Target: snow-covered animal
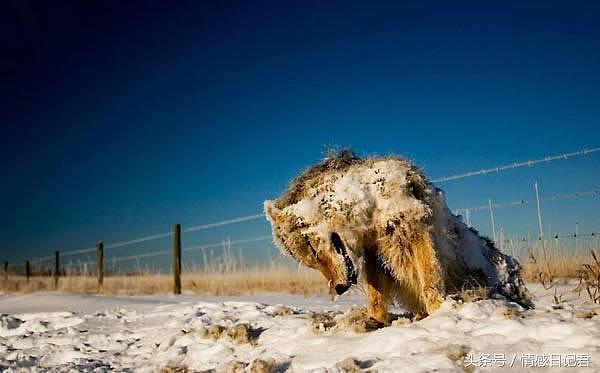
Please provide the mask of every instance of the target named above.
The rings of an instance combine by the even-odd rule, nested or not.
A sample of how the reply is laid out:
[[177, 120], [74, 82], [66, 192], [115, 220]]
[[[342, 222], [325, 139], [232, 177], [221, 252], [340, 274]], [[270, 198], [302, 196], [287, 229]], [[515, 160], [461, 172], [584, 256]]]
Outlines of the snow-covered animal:
[[500, 252], [491, 242], [466, 225], [447, 208], [443, 192], [426, 179], [419, 169], [406, 160], [395, 156], [358, 158], [349, 149], [333, 153], [295, 178], [285, 192], [278, 199], [264, 203], [266, 216], [271, 224], [274, 240], [281, 250], [307, 266], [319, 270], [328, 281], [331, 291], [342, 294], [358, 281], [359, 268], [364, 267], [368, 300], [366, 315], [379, 324], [386, 324], [388, 303], [395, 298], [418, 318], [425, 317], [438, 309], [445, 296], [467, 289], [485, 287], [488, 295], [499, 294], [528, 308], [533, 306], [520, 274], [521, 267], [515, 259]]

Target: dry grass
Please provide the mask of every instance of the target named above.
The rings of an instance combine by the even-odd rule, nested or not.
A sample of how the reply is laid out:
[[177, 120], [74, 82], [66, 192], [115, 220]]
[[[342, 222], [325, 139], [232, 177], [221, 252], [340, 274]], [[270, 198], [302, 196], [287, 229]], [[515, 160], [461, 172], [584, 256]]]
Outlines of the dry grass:
[[[524, 279], [541, 283], [545, 289], [549, 289], [553, 287], [559, 279], [563, 280], [571, 278], [579, 279], [579, 284], [574, 290], [581, 296], [581, 292], [585, 292], [592, 303], [600, 303], [600, 262], [594, 250], [590, 248], [588, 256], [576, 251], [572, 253], [566, 252], [548, 254], [548, 250], [543, 250], [543, 259], [539, 260], [535, 254], [533, 248], [529, 248], [529, 259], [525, 266], [524, 275]], [[558, 307], [562, 302], [562, 294], [558, 294], [555, 287], [555, 293], [553, 299], [554, 305]]]
[[[304, 267], [296, 267], [282, 259], [262, 266], [257, 265], [251, 266], [245, 265], [243, 257], [231, 255], [227, 250], [223, 256], [216, 258], [205, 258], [205, 262], [211, 265], [200, 268], [184, 268], [182, 279], [183, 292], [205, 295], [223, 296], [253, 294], [263, 292], [274, 292], [307, 295], [328, 293], [326, 281], [320, 273]], [[573, 254], [566, 250], [556, 251], [551, 249], [544, 253], [539, 250], [530, 249], [528, 258], [521, 261], [524, 267], [523, 276], [528, 281], [539, 282], [549, 289], [559, 279], [576, 278], [581, 279], [582, 288], [594, 301], [600, 301], [600, 265], [597, 259], [579, 250]], [[48, 276], [39, 276], [31, 277], [29, 282], [22, 276], [11, 275], [7, 280], [0, 279], [0, 291], [23, 293], [54, 290], [94, 294], [98, 293], [96, 277], [72, 272], [60, 278], [58, 288], [54, 289], [54, 280]], [[171, 274], [154, 274], [147, 270], [142, 270], [133, 275], [117, 275], [105, 276], [103, 289], [99, 292], [108, 295], [137, 295], [167, 293], [172, 292], [173, 280]]]
[[578, 254], [567, 256], [550, 255], [547, 260], [539, 259], [534, 255], [532, 254], [526, 263], [524, 263], [523, 278], [529, 281], [540, 282], [548, 282], [556, 278], [577, 278], [583, 264], [587, 263], [589, 260], [589, 256]]
[[[203, 262], [208, 264], [201, 267], [183, 267], [182, 291], [202, 295], [226, 296], [252, 294], [260, 292], [275, 292], [307, 295], [312, 294], [323, 294], [327, 292], [327, 284], [321, 274], [304, 267], [296, 267], [290, 259], [281, 258], [262, 265], [247, 265], [241, 252], [237, 255], [233, 254], [229, 242], [224, 242], [222, 255], [214, 256], [210, 253], [204, 253]], [[171, 274], [155, 274], [150, 269], [137, 266], [129, 275], [105, 275], [102, 289], [99, 291], [95, 275], [89, 274], [87, 267], [71, 268], [59, 280], [58, 288], [54, 288], [54, 280], [48, 276], [34, 276], [27, 282], [24, 276], [10, 276], [8, 280], [0, 281], [0, 291], [29, 293], [28, 292], [56, 290], [60, 291], [114, 295], [139, 295], [169, 293], [173, 291], [173, 278]]]
[[[182, 287], [184, 292], [190, 292], [201, 295], [214, 295], [218, 296], [252, 294], [260, 292], [282, 292], [294, 294], [327, 294], [327, 284], [321, 275], [313, 271], [305, 270], [297, 271], [283, 266], [279, 268], [251, 269], [228, 273], [195, 273], [182, 276]], [[29, 282], [22, 276], [12, 276], [6, 281], [0, 281], [0, 289], [6, 292], [29, 292], [57, 290], [61, 291], [85, 293], [98, 293], [97, 281], [94, 276], [71, 275], [60, 278], [58, 288], [55, 290], [53, 278], [44, 276], [31, 277]], [[173, 284], [173, 279], [171, 275], [146, 274], [133, 276], [109, 276], [104, 278], [104, 284], [100, 293], [108, 295], [138, 295], [164, 293], [172, 292]]]
[[580, 295], [582, 291], [585, 290], [591, 302], [600, 304], [600, 261], [597, 256], [595, 252], [591, 249], [591, 254], [592, 260], [589, 264], [585, 263], [582, 267], [579, 273], [579, 278], [580, 282], [576, 290], [578, 290]]

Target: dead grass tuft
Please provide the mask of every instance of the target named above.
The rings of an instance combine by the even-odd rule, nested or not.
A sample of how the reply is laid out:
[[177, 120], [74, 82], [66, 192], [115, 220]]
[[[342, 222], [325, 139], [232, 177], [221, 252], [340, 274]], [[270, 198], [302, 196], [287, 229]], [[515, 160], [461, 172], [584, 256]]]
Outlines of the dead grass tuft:
[[529, 248], [528, 258], [523, 267], [522, 275], [525, 280], [539, 282], [547, 289], [551, 288], [553, 284], [562, 279], [573, 278], [578, 278], [582, 265], [588, 261], [589, 257], [580, 251], [575, 251], [571, 252], [566, 248], [558, 252], [551, 251], [546, 253], [546, 259], [539, 259], [535, 253], [533, 248]]
[[585, 309], [581, 310], [578, 310], [573, 313], [574, 317], [584, 319], [591, 319], [598, 314], [595, 310]]
[[250, 324], [244, 323], [241, 323], [234, 325], [227, 330], [227, 335], [234, 343], [241, 344], [250, 344], [254, 346], [257, 344], [258, 339], [260, 335], [264, 330], [263, 328], [253, 328]]
[[545, 263], [540, 263], [530, 247], [529, 252], [529, 259], [528, 266], [530, 269], [529, 275], [533, 277], [534, 280], [542, 284], [542, 285], [546, 290], [550, 289], [553, 285], [554, 273], [553, 269], [550, 265], [546, 252], [544, 252]]
[[591, 263], [584, 263], [579, 271], [579, 284], [575, 290], [581, 296], [581, 292], [585, 289], [590, 301], [596, 304], [600, 304], [600, 262], [594, 251], [590, 250], [592, 259]]
[[276, 361], [272, 358], [265, 359], [261, 358], [256, 358], [250, 363], [249, 370], [252, 373], [273, 373], [277, 371], [277, 365]]
[[375, 372], [377, 370], [370, 369], [377, 360], [368, 360], [362, 361], [352, 357], [347, 358], [335, 364], [335, 369], [340, 372], [345, 373], [371, 372]]
[[294, 312], [291, 308], [281, 305], [276, 305], [273, 309], [272, 313], [270, 313], [274, 316], [287, 316], [293, 314], [294, 314]]
[[335, 364], [335, 368], [341, 372], [346, 373], [357, 373], [361, 372], [360, 362], [356, 359], [352, 358], [347, 358]]
[[451, 344], [447, 346], [443, 351], [447, 358], [453, 362], [456, 365], [460, 367], [465, 368], [464, 360], [470, 350], [469, 346]]
[[202, 338], [209, 338], [215, 341], [226, 335], [233, 343], [240, 344], [250, 344], [254, 346], [256, 345], [260, 334], [266, 329], [260, 328], [255, 328], [247, 323], [239, 323], [227, 328], [224, 326], [217, 324], [211, 325], [202, 332]]
[[520, 318], [523, 314], [517, 307], [513, 307], [503, 306], [499, 308], [498, 312], [504, 317], [508, 319], [513, 319]]
[[202, 336], [204, 338], [210, 338], [216, 341], [217, 340], [221, 337], [226, 330], [224, 326], [216, 324], [210, 326], [203, 331]]
[[382, 328], [385, 325], [376, 321], [372, 319], [367, 316], [365, 307], [359, 308], [351, 307], [350, 309], [341, 315], [335, 318], [338, 324], [338, 328], [346, 330], [351, 330], [356, 333], [364, 333]]
[[160, 370], [160, 373], [186, 373], [189, 371], [187, 367], [178, 365], [169, 366], [171, 365], [164, 367]]
[[244, 373], [246, 368], [247, 364], [243, 362], [233, 360], [235, 361], [230, 361], [218, 367], [216, 370], [217, 373]]
[[474, 372], [474, 366], [470, 365], [466, 366], [465, 362], [465, 358], [471, 349], [467, 346], [463, 345], [456, 345], [453, 344], [446, 346], [443, 352], [448, 359], [452, 361], [455, 365], [465, 372]]
[[457, 301], [464, 303], [470, 302], [474, 302], [488, 298], [487, 297], [487, 291], [485, 287], [478, 287], [472, 288], [462, 290], [456, 294], [452, 295], [451, 298]]
[[352, 307], [343, 313], [329, 311], [312, 313], [310, 320], [313, 332], [316, 334], [324, 333], [334, 331], [340, 331], [349, 330], [358, 333], [364, 333], [382, 328], [385, 325], [367, 317], [365, 308]]
[[324, 312], [315, 312], [311, 313], [310, 318], [310, 325], [311, 323], [313, 333], [317, 334], [327, 332], [334, 328], [338, 324], [335, 320], [335, 315], [340, 313], [336, 313], [329, 311]]

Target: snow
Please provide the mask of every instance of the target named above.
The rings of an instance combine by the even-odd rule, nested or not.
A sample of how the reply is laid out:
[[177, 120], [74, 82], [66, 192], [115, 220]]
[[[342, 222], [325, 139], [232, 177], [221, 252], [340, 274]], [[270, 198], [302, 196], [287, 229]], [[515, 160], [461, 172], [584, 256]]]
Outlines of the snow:
[[415, 198], [405, 195], [409, 165], [406, 161], [389, 159], [377, 161], [372, 164], [355, 165], [343, 172], [334, 172], [324, 176], [323, 181], [313, 188], [309, 188], [306, 197], [295, 203], [284, 208], [285, 212], [300, 217], [310, 225], [314, 226], [327, 221], [326, 217], [333, 211], [340, 211], [349, 210], [353, 216], [355, 226], [367, 226], [371, 215], [370, 211], [377, 209], [379, 213], [379, 223], [384, 225], [389, 218], [390, 213], [402, 212], [412, 216], [416, 219], [425, 215], [428, 207], [421, 201]]
[[[125, 297], [92, 296], [63, 293], [41, 293], [0, 296], [0, 369], [4, 371], [103, 371], [116, 370], [155, 371], [165, 367], [186, 367], [191, 371], [230, 369], [235, 361], [244, 364], [273, 361], [280, 371], [340, 371], [345, 366], [382, 371], [420, 372], [462, 370], [470, 358], [483, 354], [504, 354], [509, 362], [515, 356], [514, 368], [523, 368], [531, 354], [551, 354], [588, 356], [590, 361], [580, 360], [582, 366], [571, 371], [598, 371], [600, 364], [600, 306], [587, 303], [573, 292], [574, 283], [555, 286], [563, 301], [559, 306], [552, 303], [555, 288], [547, 290], [536, 284], [528, 284], [536, 299], [536, 310], [525, 311], [516, 304], [494, 299], [463, 304], [447, 299], [438, 312], [416, 323], [403, 319], [389, 327], [365, 333], [358, 333], [341, 325], [315, 332], [311, 319], [312, 312], [338, 313], [364, 304], [364, 295], [355, 292], [339, 297], [334, 304], [325, 298], [270, 294], [236, 297], [199, 297], [191, 295], [175, 296], [164, 295]], [[233, 325], [244, 325], [252, 341], [234, 340], [226, 334]], [[216, 340], [205, 335], [212, 325], [222, 325], [226, 331]], [[537, 371], [564, 371], [564, 368], [533, 368]], [[470, 366], [476, 371], [487, 371], [493, 368]]]

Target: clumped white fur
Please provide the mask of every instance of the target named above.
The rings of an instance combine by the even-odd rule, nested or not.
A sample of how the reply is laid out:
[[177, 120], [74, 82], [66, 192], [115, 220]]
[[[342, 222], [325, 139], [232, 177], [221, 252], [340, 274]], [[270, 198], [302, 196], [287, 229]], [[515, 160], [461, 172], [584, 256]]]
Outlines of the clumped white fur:
[[[419, 170], [406, 160], [396, 157], [359, 159], [346, 153], [327, 159], [307, 171], [294, 181], [285, 194], [278, 200], [265, 202], [266, 215], [273, 226], [274, 240], [284, 252], [297, 256], [297, 251], [291, 251], [282, 238], [283, 231], [296, 231], [299, 235], [317, 237], [316, 241], [326, 245], [332, 232], [337, 232], [344, 242], [355, 265], [363, 255], [367, 246], [384, 245], [382, 236], [386, 229], [401, 230], [409, 239], [416, 226], [424, 226], [434, 252], [433, 262], [440, 274], [440, 284], [433, 284], [442, 292], [455, 291], [470, 284], [487, 287], [490, 293], [498, 293], [527, 307], [533, 306], [520, 276], [520, 265], [516, 260], [502, 253], [489, 241], [467, 226], [448, 209], [443, 192], [425, 179]], [[402, 268], [397, 268], [403, 260], [393, 260], [398, 248], [387, 248], [385, 254], [380, 256], [384, 267], [399, 280], [403, 280]], [[282, 215], [292, 222], [283, 227], [280, 223]], [[320, 245], [316, 250], [324, 250]]]

